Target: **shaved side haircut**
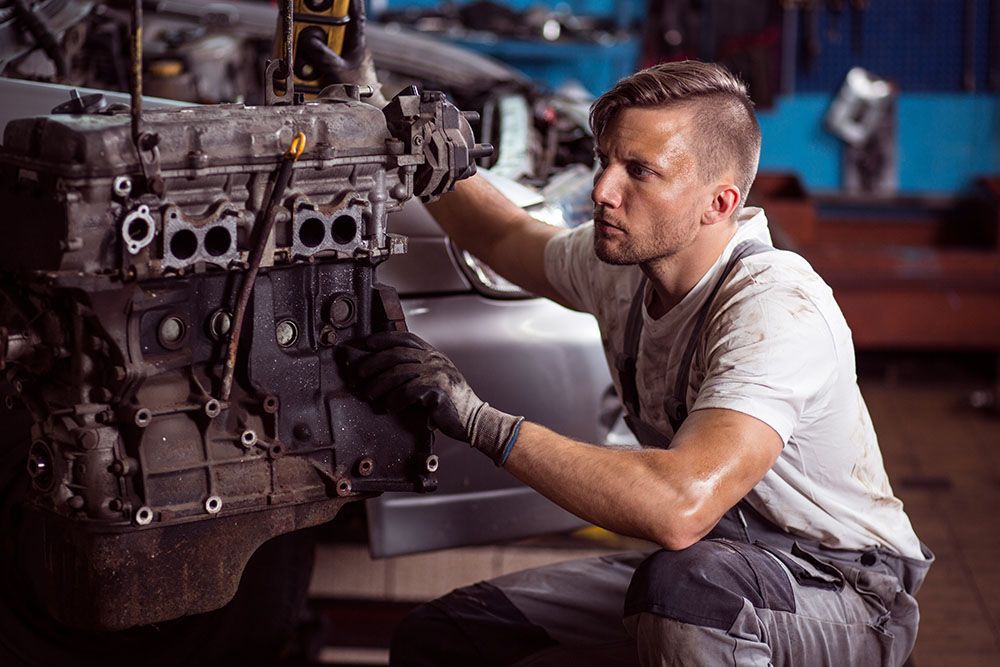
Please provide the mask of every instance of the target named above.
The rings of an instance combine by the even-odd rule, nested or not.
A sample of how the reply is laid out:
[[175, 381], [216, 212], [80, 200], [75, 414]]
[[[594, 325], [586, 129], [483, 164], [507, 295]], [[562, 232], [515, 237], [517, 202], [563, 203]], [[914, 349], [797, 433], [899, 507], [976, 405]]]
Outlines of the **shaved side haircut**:
[[707, 181], [719, 178], [728, 168], [733, 170], [735, 182], [741, 193], [740, 208], [744, 205], [757, 171], [761, 141], [761, 134], [745, 84], [721, 65], [690, 60], [659, 64], [626, 77], [595, 101], [590, 112], [590, 124], [598, 143], [607, 128], [621, 111], [629, 108], [690, 107], [694, 116], [696, 156], [700, 175]]

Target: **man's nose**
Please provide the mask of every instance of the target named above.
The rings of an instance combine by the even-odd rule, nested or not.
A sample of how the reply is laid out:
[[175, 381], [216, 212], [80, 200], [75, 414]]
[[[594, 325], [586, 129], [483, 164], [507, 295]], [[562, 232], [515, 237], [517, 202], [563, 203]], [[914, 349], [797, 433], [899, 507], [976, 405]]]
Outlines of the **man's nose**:
[[610, 208], [617, 208], [621, 202], [621, 198], [619, 180], [616, 175], [616, 170], [612, 165], [599, 171], [595, 177], [594, 184], [591, 196], [595, 205]]

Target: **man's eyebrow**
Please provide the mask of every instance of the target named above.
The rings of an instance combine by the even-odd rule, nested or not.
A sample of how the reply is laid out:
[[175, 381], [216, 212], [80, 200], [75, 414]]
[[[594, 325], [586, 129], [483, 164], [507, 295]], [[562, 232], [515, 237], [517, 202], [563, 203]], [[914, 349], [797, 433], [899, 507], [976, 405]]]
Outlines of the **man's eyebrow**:
[[[623, 161], [636, 164], [652, 169], [662, 169], [662, 167], [659, 163], [642, 156], [631, 154], [627, 154], [621, 157]], [[606, 153], [596, 146], [594, 148], [594, 154], [599, 157], [608, 157]]]
[[625, 162], [638, 165], [651, 171], [660, 171], [665, 167], [658, 162], [650, 160], [648, 158], [636, 155], [625, 155], [623, 158]]

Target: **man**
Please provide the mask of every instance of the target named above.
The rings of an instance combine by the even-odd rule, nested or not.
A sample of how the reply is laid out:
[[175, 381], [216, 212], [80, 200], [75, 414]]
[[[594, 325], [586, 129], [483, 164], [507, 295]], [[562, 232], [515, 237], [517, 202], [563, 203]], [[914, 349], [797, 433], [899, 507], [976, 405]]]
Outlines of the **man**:
[[521, 287], [596, 316], [617, 386], [642, 449], [620, 450], [577, 442], [481, 402], [448, 358], [411, 334], [378, 334], [365, 341], [349, 367], [362, 393], [391, 411], [420, 405], [436, 428], [473, 446], [558, 504], [598, 526], [657, 543], [659, 551], [555, 565], [463, 588], [417, 609], [402, 623], [392, 644], [392, 665], [827, 665], [902, 664], [915, 642], [918, 614], [914, 597], [932, 558], [917, 538], [887, 479], [868, 413], [857, 386], [851, 336], [830, 290], [801, 257], [772, 247], [763, 211], [743, 207], [757, 167], [761, 135], [744, 86], [719, 65], [685, 62], [660, 65], [626, 78], [595, 102], [591, 114], [600, 166], [593, 185], [594, 223], [566, 232], [537, 222], [475, 176], [429, 207], [455, 241]]

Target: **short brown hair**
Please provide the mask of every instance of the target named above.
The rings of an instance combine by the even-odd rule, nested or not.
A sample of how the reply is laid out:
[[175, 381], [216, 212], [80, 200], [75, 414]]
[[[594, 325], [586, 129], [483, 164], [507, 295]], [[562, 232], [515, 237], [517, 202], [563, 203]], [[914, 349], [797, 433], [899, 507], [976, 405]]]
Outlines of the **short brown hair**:
[[664, 63], [640, 71], [621, 80], [610, 90], [596, 100], [590, 111], [590, 124], [596, 139], [600, 141], [601, 136], [620, 111], [634, 107], [650, 108], [692, 104], [698, 107], [695, 122], [699, 152], [697, 156], [700, 171], [706, 180], [716, 178], [728, 167], [732, 167], [741, 193], [740, 207], [744, 204], [756, 174], [760, 154], [761, 134], [745, 84], [721, 65], [690, 60]]

